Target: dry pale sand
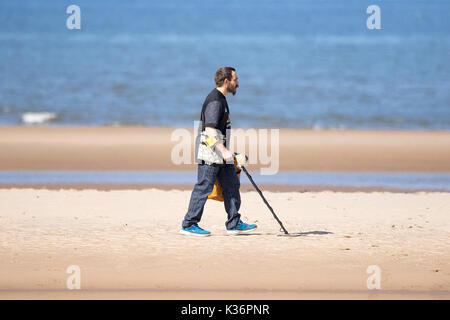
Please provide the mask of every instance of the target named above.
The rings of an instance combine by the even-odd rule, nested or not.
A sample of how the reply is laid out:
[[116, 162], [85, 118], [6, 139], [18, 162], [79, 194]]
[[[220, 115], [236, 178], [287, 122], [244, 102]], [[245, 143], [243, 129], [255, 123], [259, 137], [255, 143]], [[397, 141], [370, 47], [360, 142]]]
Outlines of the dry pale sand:
[[[450, 193], [413, 193], [363, 192], [345, 193], [335, 192], [279, 193], [265, 192], [266, 197], [290, 232], [302, 234], [298, 237], [279, 237], [279, 227], [255, 191], [242, 193], [242, 213], [245, 221], [258, 223], [258, 229], [251, 235], [227, 236], [224, 229], [225, 213], [221, 202], [208, 201], [201, 225], [212, 232], [213, 236], [206, 238], [193, 238], [179, 235], [178, 231], [189, 201], [190, 192], [178, 190], [63, 190], [1, 189], [0, 194], [0, 299], [28, 298], [97, 299], [101, 298], [124, 299], [317, 299], [450, 299]], [[68, 290], [66, 268], [77, 264], [81, 270], [81, 290]], [[368, 290], [366, 269], [373, 264], [381, 269], [381, 290]]]
[[[176, 128], [124, 127], [47, 127], [0, 127], [0, 170], [195, 170], [195, 165], [175, 165], [171, 160], [171, 152], [180, 141], [171, 141], [171, 135]], [[450, 172], [450, 132], [430, 131], [396, 131], [328, 130], [316, 131], [312, 130], [280, 129], [279, 166], [280, 171], [296, 170], [301, 171], [391, 171]], [[238, 137], [244, 133], [234, 130], [231, 134], [237, 145]], [[270, 153], [271, 144], [262, 151]], [[252, 168], [258, 168], [262, 162], [258, 159], [258, 164]], [[258, 149], [262, 141], [258, 140]], [[193, 129], [186, 128], [192, 133]], [[248, 147], [246, 153], [250, 155]]]

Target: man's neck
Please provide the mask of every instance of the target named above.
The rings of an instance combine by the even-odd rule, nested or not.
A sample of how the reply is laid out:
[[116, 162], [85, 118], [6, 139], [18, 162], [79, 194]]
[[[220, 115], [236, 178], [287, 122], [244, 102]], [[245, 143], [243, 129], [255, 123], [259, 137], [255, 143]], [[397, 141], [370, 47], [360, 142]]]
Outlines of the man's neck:
[[215, 88], [219, 91], [226, 97], [226, 96], [228, 93], [227, 89], [224, 87], [217, 87]]

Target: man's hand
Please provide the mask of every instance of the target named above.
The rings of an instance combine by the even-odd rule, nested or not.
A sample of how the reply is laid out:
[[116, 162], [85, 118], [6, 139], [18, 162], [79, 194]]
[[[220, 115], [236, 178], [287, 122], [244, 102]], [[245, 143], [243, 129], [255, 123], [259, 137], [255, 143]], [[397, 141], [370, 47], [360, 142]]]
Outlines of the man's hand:
[[228, 161], [232, 161], [233, 159], [233, 153], [229, 151], [229, 150], [224, 147], [224, 149], [225, 150], [221, 151], [223, 159], [228, 162]]
[[223, 159], [228, 162], [233, 160], [233, 153], [228, 150], [221, 142], [218, 142], [215, 146], [217, 150], [221, 153]]
[[247, 156], [245, 154], [241, 153], [236, 153], [234, 154], [238, 167], [241, 168], [247, 166], [248, 164], [247, 160]]

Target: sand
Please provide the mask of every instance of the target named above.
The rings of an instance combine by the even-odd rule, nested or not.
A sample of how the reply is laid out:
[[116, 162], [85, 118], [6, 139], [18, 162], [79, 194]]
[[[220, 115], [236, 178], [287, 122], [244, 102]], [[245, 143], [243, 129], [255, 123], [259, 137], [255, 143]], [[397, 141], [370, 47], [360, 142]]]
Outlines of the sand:
[[[256, 192], [243, 192], [241, 212], [245, 221], [258, 224], [258, 229], [250, 235], [227, 236], [224, 228], [225, 214], [222, 203], [208, 200], [201, 225], [214, 234], [207, 238], [195, 238], [179, 235], [178, 231], [189, 201], [190, 191], [153, 189], [100, 191], [88, 190], [1, 189], [0, 197], [0, 299], [32, 298], [37, 299], [258, 299], [450, 299], [450, 293], [450, 197], [450, 193], [328, 192], [265, 192], [266, 197], [288, 230], [302, 235], [292, 238], [279, 236], [279, 227]], [[81, 272], [81, 290], [67, 290], [67, 269], [70, 265], [79, 265]], [[381, 289], [368, 289], [367, 280], [371, 275], [366, 272], [370, 265], [379, 266]]]
[[[258, 224], [258, 228], [252, 235], [226, 236], [223, 203], [208, 200], [201, 226], [214, 233], [209, 238], [189, 238], [178, 233], [182, 219], [187, 209], [192, 185], [88, 185], [84, 184], [52, 185], [0, 185], [0, 299], [450, 299], [450, 192], [406, 192], [394, 189], [308, 186], [261, 186], [266, 197], [289, 231], [301, 235], [297, 237], [279, 237], [279, 227], [257, 193], [248, 185], [242, 185], [242, 214], [245, 221]], [[0, 127], [0, 170], [195, 170], [195, 164], [174, 165], [169, 154], [177, 143], [169, 139], [175, 128], [117, 127], [40, 127]], [[302, 130], [280, 129], [279, 171], [450, 172], [450, 132], [331, 130]], [[67, 289], [67, 267], [77, 265], [81, 271], [81, 290]], [[367, 284], [369, 266], [376, 266], [380, 272], [380, 289], [370, 289]], [[248, 167], [254, 173], [262, 165]]]
[[[171, 159], [171, 151], [180, 141], [171, 141], [171, 135], [177, 128], [121, 127], [41, 127], [0, 127], [0, 170], [180, 170], [195, 170], [195, 164], [175, 165]], [[355, 130], [310, 130], [280, 129], [279, 142], [279, 171], [354, 171], [417, 172], [450, 172], [450, 132], [440, 131], [389, 131], [377, 130], [373, 131]], [[258, 163], [252, 166], [252, 171], [269, 165], [262, 165], [259, 157]], [[237, 136], [243, 136], [242, 131], [233, 131], [232, 135], [237, 143]], [[262, 151], [270, 153], [271, 144]], [[194, 133], [192, 128], [185, 128], [186, 132]]]

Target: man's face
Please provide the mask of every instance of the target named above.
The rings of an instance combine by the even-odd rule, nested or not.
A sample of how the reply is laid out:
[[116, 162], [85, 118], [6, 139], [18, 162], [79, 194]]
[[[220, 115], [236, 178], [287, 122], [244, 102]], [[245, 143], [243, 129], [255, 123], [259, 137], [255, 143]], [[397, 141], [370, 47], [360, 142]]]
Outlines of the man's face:
[[227, 91], [233, 94], [234, 95], [236, 94], [236, 90], [239, 86], [238, 78], [235, 72], [236, 71], [232, 71], [232, 76], [231, 80], [228, 81], [227, 87]]

